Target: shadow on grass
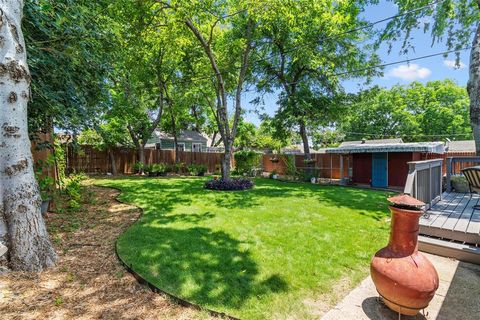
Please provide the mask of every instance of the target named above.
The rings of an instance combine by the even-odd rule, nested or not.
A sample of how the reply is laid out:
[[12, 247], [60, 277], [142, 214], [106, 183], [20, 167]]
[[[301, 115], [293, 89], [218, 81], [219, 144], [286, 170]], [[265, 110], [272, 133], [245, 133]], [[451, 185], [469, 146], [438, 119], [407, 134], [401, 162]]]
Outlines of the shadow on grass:
[[230, 311], [223, 308], [238, 309], [250, 298], [270, 293], [287, 291], [287, 283], [278, 274], [273, 274], [263, 279], [258, 279], [258, 267], [247, 249], [242, 248], [242, 243], [232, 238], [225, 232], [215, 231], [202, 227], [194, 227], [186, 229], [163, 228], [144, 225], [135, 225], [122, 236], [119, 241], [119, 251], [122, 257], [132, 265], [133, 269], [142, 274], [150, 281], [167, 292], [197, 304], [211, 308], [217, 311]]
[[392, 192], [337, 186], [322, 186], [305, 183], [289, 183], [266, 179], [255, 179], [255, 189], [245, 191], [227, 192], [207, 190], [203, 188], [204, 183], [209, 178], [185, 178], [181, 179], [128, 177], [121, 179], [103, 180], [102, 184], [108, 186], [114, 186], [122, 189], [121, 199], [138, 205], [145, 209], [156, 214], [168, 214], [178, 205], [188, 206], [194, 200], [200, 199], [208, 204], [212, 203], [221, 208], [234, 209], [247, 209], [260, 205], [263, 198], [271, 198], [273, 202], [277, 198], [285, 199], [289, 197], [311, 199], [315, 199], [324, 205], [339, 208], [347, 208], [357, 210], [360, 215], [366, 216], [378, 221], [388, 216], [387, 202], [386, 198], [392, 195]]

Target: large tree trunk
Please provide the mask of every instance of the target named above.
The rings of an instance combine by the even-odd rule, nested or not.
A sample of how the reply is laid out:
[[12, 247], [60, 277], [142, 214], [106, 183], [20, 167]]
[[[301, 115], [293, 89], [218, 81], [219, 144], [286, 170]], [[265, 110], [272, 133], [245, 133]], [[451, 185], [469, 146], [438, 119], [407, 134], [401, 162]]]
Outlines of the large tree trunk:
[[470, 59], [469, 74], [469, 79], [467, 87], [470, 99], [470, 115], [471, 125], [475, 142], [476, 148], [476, 155], [480, 157], [480, 24], [478, 24], [476, 32], [472, 46]]
[[139, 162], [143, 164], [143, 165], [139, 172], [142, 176], [144, 173], [144, 168], [146, 164], [145, 161], [145, 145], [143, 144], [139, 144], [138, 146], [138, 150]]
[[222, 179], [227, 180], [229, 180], [231, 175], [231, 167], [232, 151], [232, 147], [230, 143], [225, 143], [225, 153], [221, 163], [221, 169]]
[[8, 249], [7, 256], [10, 267], [15, 270], [40, 271], [47, 267], [53, 266], [57, 257], [50, 242], [40, 208], [41, 201], [37, 183], [34, 176], [27, 122], [27, 107], [30, 89], [30, 76], [26, 60], [26, 54], [24, 40], [21, 28], [22, 15], [24, 2], [20, 0], [0, 0], [0, 95], [1, 99], [0, 120], [1, 127], [0, 142], [0, 240]]
[[117, 175], [116, 160], [115, 162], [114, 152], [112, 148], [109, 148], [108, 150], [108, 154], [110, 161], [111, 165], [112, 175], [115, 176]]
[[306, 160], [311, 160], [311, 157], [309, 144], [307, 132], [305, 122], [302, 120], [300, 120], [300, 133], [302, 140], [304, 149], [305, 159]]

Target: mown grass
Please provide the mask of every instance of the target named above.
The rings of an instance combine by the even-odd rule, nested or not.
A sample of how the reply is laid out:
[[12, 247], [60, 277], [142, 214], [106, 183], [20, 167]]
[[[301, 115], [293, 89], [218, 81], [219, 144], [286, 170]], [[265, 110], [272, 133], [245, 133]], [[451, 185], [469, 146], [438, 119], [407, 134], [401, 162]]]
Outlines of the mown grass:
[[312, 306], [306, 300], [329, 297], [336, 282], [341, 279], [353, 286], [367, 275], [370, 259], [376, 250], [385, 245], [388, 235], [386, 192], [331, 186], [286, 183], [258, 178], [254, 190], [239, 192], [216, 192], [202, 189], [206, 178], [132, 178], [98, 179], [96, 184], [118, 188], [122, 191], [120, 199], [143, 208], [144, 216], [118, 239], [119, 254], [139, 273], [165, 291], [204, 307], [246, 319], [285, 318], [310, 318]]

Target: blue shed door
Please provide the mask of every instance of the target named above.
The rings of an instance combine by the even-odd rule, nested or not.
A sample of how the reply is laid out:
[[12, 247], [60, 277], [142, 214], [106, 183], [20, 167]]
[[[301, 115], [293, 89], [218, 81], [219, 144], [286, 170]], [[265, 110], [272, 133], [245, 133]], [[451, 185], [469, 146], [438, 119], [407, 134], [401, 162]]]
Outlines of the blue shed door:
[[372, 187], [383, 188], [388, 188], [388, 153], [372, 153]]

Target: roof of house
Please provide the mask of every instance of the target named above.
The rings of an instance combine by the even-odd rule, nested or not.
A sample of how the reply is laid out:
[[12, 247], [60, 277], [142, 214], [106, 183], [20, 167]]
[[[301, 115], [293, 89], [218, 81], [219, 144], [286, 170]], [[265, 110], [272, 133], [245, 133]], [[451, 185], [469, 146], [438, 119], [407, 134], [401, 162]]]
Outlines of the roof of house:
[[[195, 131], [189, 130], [184, 130], [178, 135], [177, 139], [183, 141], [196, 141], [207, 142], [208, 138], [201, 133]], [[157, 138], [162, 139], [174, 139], [173, 135], [163, 132], [156, 130], [154, 134], [155, 134]]]
[[351, 141], [346, 141], [341, 143], [339, 147], [362, 144], [388, 144], [399, 143], [403, 143], [403, 140], [400, 138], [395, 138], [393, 139], [381, 139], [371, 140]]
[[428, 142], [406, 143], [394, 143], [372, 144], [363, 143], [357, 144], [346, 145], [335, 148], [331, 148], [326, 150], [327, 153], [337, 153], [341, 154], [360, 153], [388, 152], [415, 152], [432, 153], [443, 154], [445, 151], [445, 145], [441, 142]]
[[475, 141], [473, 140], [462, 140], [460, 141], [448, 141], [446, 145], [449, 152], [475, 152], [476, 150], [475, 145]]

